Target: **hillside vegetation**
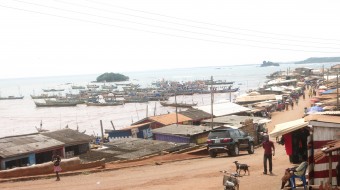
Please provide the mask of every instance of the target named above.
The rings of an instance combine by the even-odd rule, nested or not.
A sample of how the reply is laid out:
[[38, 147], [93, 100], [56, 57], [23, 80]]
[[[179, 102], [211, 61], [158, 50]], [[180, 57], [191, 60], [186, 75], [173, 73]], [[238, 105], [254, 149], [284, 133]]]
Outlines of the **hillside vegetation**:
[[299, 64], [312, 63], [319, 63], [334, 62], [340, 62], [340, 57], [313, 57], [306, 59], [306, 60], [295, 62], [295, 64]]
[[112, 73], [105, 73], [97, 77], [97, 82], [118, 82], [130, 80], [128, 79], [130, 78], [126, 76], [118, 73], [114, 73], [110, 72]]

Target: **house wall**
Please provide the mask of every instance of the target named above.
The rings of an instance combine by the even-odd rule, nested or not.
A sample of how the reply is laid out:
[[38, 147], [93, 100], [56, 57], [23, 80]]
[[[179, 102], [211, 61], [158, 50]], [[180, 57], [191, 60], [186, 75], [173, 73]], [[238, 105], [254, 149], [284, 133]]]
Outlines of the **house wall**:
[[183, 143], [190, 143], [190, 137], [179, 136], [168, 134], [159, 134], [155, 133], [153, 134], [154, 136], [154, 140], [157, 140], [170, 142]]
[[196, 144], [203, 144], [207, 142], [207, 139], [209, 132], [205, 133], [203, 133], [201, 134], [195, 135], [194, 139]]
[[109, 134], [109, 140], [117, 139], [122, 138], [137, 138], [148, 139], [152, 139], [152, 135], [151, 128], [147, 125], [148, 126], [137, 127], [139, 128], [134, 128], [127, 130], [119, 130], [111, 131], [107, 134]]
[[[39, 175], [50, 174], [54, 173], [53, 168], [53, 164], [54, 163], [50, 162], [48, 163], [38, 164], [36, 165], [25, 167], [16, 168], [7, 170], [0, 171], [0, 178], [6, 178], [17, 177], [30, 176]], [[81, 163], [79, 157], [75, 157], [77, 158], [66, 159], [62, 159], [60, 166], [61, 166], [63, 172], [78, 170], [97, 167], [105, 167], [105, 163], [104, 160], [100, 160], [92, 162], [85, 163]]]
[[115, 131], [111, 131], [108, 133], [109, 139], [110, 141], [114, 139], [127, 138], [131, 138], [132, 136], [131, 130], [113, 130]]
[[[328, 180], [329, 176], [329, 157], [327, 156], [323, 159], [317, 162], [314, 159], [314, 152], [319, 150], [329, 142], [336, 139], [336, 133], [340, 131], [340, 126], [332, 125], [330, 123], [314, 122], [310, 122], [310, 124], [315, 124], [311, 126], [313, 126], [312, 145], [312, 149], [309, 153], [309, 173], [311, 184], [318, 185], [322, 182], [325, 184]], [[332, 155], [332, 184], [336, 184], [336, 166], [340, 157], [340, 155], [335, 151]]]
[[27, 155], [22, 155], [14, 157], [6, 158], [2, 159], [0, 163], [0, 170], [4, 170], [8, 169], [6, 167], [6, 162], [17, 160], [19, 160], [23, 158], [27, 158], [28, 160], [28, 164], [30, 165], [34, 165], [36, 163], [35, 160], [35, 154], [25, 154]]
[[148, 126], [144, 126], [137, 128], [138, 130], [137, 134], [137, 138], [148, 139], [152, 139], [152, 132], [150, 127]]

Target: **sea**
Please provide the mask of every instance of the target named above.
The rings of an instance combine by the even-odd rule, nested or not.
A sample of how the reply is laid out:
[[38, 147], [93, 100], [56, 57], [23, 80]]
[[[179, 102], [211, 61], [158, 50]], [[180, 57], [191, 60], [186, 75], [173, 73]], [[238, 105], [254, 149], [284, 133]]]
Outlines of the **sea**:
[[[101, 121], [104, 129], [119, 129], [130, 126], [131, 124], [144, 118], [150, 116], [158, 115], [175, 112], [175, 108], [161, 106], [159, 102], [155, 101], [151, 101], [147, 103], [129, 103], [119, 106], [107, 106], [99, 107], [82, 104], [72, 107], [36, 107], [33, 100], [29, 95], [40, 95], [44, 89], [52, 88], [56, 89], [60, 88], [65, 89], [62, 93], [76, 93], [72, 90], [71, 85], [86, 85], [95, 80], [101, 73], [97, 74], [66, 76], [36, 77], [32, 78], [0, 79], [0, 96], [16, 96], [23, 95], [25, 99], [11, 100], [0, 100], [0, 137], [12, 136], [25, 134], [36, 133], [38, 128], [52, 131], [67, 127], [72, 129], [76, 129], [89, 135], [101, 136]], [[214, 80], [234, 81], [233, 88], [239, 87], [240, 91], [233, 93], [218, 93], [214, 94], [214, 102], [228, 101], [251, 90], [255, 90], [262, 85], [268, 80], [266, 76], [277, 71], [291, 71], [298, 67], [306, 67], [315, 69], [328, 68], [337, 63], [329, 63], [297, 64], [290, 63], [271, 67], [261, 67], [257, 64], [241, 65], [203, 67], [159, 70], [135, 72], [126, 72], [122, 73], [130, 78], [130, 83], [140, 84], [141, 87], [151, 87], [153, 82], [161, 80], [168, 80], [182, 82], [198, 80], [210, 80], [212, 76]], [[211, 94], [195, 94], [191, 96], [176, 96], [177, 102], [198, 103], [198, 106], [207, 105], [211, 104]], [[174, 97], [170, 97], [169, 102], [174, 102]]]

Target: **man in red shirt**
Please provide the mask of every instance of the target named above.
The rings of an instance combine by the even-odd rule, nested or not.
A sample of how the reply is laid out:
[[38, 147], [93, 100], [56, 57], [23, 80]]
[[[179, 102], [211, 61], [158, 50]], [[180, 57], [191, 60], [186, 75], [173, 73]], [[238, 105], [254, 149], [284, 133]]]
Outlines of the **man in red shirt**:
[[267, 159], [269, 162], [269, 171], [271, 175], [272, 173], [272, 156], [276, 155], [275, 154], [275, 149], [274, 144], [273, 142], [269, 140], [269, 136], [267, 135], [265, 136], [264, 137], [263, 147], [264, 149], [264, 159], [263, 157], [264, 170], [263, 174], [267, 174]]

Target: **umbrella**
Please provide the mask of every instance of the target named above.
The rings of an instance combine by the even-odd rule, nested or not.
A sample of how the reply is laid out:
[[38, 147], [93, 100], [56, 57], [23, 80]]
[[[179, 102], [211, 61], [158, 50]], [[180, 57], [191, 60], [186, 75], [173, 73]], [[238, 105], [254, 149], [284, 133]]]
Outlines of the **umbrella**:
[[307, 114], [315, 113], [318, 112], [322, 112], [323, 110], [323, 108], [319, 106], [314, 106], [310, 108], [309, 107]]
[[328, 88], [325, 86], [320, 86], [319, 89], [326, 90]]

